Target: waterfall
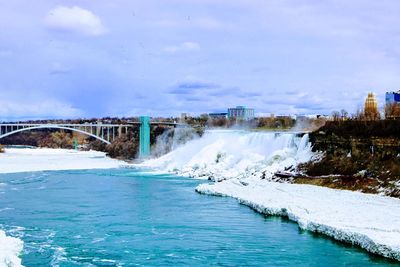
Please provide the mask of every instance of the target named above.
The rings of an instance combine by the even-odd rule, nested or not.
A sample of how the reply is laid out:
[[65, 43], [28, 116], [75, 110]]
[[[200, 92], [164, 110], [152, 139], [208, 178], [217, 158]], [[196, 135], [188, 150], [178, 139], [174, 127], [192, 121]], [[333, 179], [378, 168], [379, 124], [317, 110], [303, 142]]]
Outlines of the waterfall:
[[183, 145], [192, 140], [196, 139], [200, 137], [198, 133], [192, 128], [188, 128], [184, 127], [186, 128], [181, 128], [169, 129], [159, 136], [157, 138], [155, 146], [153, 146], [152, 150], [152, 154], [154, 157], [158, 157], [162, 155], [166, 154], [175, 149]]
[[172, 172], [183, 175], [199, 178], [209, 178], [215, 180], [220, 180], [234, 178], [245, 178], [249, 177], [266, 178], [272, 177], [275, 172], [295, 167], [298, 164], [310, 160], [312, 156], [311, 147], [307, 134], [301, 136], [295, 133], [259, 132], [254, 132], [234, 130], [209, 130], [200, 138], [188, 142], [176, 148], [169, 153], [158, 158], [147, 161], [142, 164], [144, 167], [148, 167], [162, 171]]

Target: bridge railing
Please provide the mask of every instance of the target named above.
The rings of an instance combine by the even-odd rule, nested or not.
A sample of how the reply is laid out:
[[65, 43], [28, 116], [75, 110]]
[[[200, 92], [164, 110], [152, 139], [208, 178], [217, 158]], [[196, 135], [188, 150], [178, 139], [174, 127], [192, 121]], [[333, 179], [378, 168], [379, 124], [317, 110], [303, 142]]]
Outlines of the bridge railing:
[[124, 133], [128, 133], [128, 128], [140, 126], [139, 152], [141, 157], [146, 157], [150, 155], [150, 125], [164, 125], [176, 127], [186, 127], [186, 125], [174, 122], [152, 121], [146, 116], [142, 116], [138, 122], [129, 122], [121, 124], [105, 123], [84, 123], [80, 124], [72, 123], [0, 123], [0, 139], [18, 132], [40, 129], [56, 129], [69, 130], [82, 133], [96, 138], [108, 144], [109, 144]]

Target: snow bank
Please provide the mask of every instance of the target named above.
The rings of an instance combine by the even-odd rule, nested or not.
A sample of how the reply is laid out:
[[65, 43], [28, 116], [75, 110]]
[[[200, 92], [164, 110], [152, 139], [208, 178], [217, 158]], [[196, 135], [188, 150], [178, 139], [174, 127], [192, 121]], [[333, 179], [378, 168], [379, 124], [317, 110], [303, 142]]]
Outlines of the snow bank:
[[23, 241], [17, 238], [6, 236], [4, 232], [0, 230], [0, 266], [15, 267], [22, 266], [21, 263], [21, 259], [17, 256], [22, 252], [23, 246]]
[[181, 175], [199, 178], [210, 178], [214, 180], [222, 180], [234, 178], [247, 177], [269, 178], [277, 171], [296, 166], [298, 163], [308, 161], [313, 155], [308, 139], [308, 135], [300, 136], [294, 133], [254, 132], [226, 130], [213, 130], [206, 131], [203, 137], [189, 142], [168, 154], [156, 159], [147, 161], [139, 166], [169, 172], [173, 172]]
[[308, 140], [308, 135], [299, 136], [294, 133], [267, 133], [236, 131], [208, 131], [202, 138], [194, 140], [159, 158], [145, 162], [141, 167], [149, 167], [159, 171], [170, 172], [192, 177], [210, 178], [216, 181], [223, 181], [212, 184], [201, 184], [195, 189], [200, 193], [237, 198], [240, 202], [251, 207], [260, 212], [265, 214], [286, 216], [290, 219], [297, 222], [301, 228], [325, 234], [339, 240], [358, 245], [371, 252], [395, 259], [400, 260], [400, 200], [392, 198], [347, 191], [335, 190], [316, 186], [277, 183], [271, 182], [274, 172], [296, 167], [299, 163], [307, 161], [317, 156], [311, 152], [311, 145]]
[[117, 168], [125, 164], [123, 162], [109, 158], [103, 152], [91, 151], [80, 151], [61, 149], [29, 149], [12, 148], [6, 149], [5, 153], [0, 153], [0, 173], [8, 173], [49, 170], [66, 170], [110, 168]]
[[245, 183], [236, 179], [218, 183], [200, 185], [195, 189], [200, 193], [221, 196], [229, 196], [238, 199], [241, 203], [249, 206], [259, 212], [264, 214], [285, 216], [298, 223], [301, 228], [316, 232], [325, 234], [338, 240], [358, 245], [370, 252], [394, 259], [400, 260], [400, 200], [393, 198], [342, 190], [337, 190], [309, 185], [284, 184], [251, 179]]

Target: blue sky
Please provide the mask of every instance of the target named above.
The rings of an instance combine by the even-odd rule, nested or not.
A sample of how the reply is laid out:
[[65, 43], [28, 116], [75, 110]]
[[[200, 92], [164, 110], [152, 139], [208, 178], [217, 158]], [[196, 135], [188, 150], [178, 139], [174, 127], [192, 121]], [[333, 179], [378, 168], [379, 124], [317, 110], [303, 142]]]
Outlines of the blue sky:
[[0, 119], [72, 117], [157, 115], [166, 116], [187, 112], [193, 114], [224, 110], [228, 107], [239, 105], [253, 106], [258, 114], [330, 114], [332, 110], [347, 109], [350, 113], [361, 107], [367, 92], [374, 91], [382, 107], [385, 91], [399, 90], [400, 84], [400, 1], [348, 0], [286, 0], [168, 0], [60, 1], [43, 0], [39, 1], [0, 0]]

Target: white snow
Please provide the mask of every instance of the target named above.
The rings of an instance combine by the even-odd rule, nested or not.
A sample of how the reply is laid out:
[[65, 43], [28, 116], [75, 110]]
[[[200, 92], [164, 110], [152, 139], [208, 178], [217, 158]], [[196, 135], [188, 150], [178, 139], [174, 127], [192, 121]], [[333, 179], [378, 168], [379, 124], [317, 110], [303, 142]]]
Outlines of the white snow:
[[23, 246], [23, 241], [17, 238], [6, 236], [4, 232], [0, 230], [0, 266], [9, 267], [17, 267], [22, 266], [21, 261], [21, 260], [18, 255], [22, 252]]
[[[237, 131], [209, 131], [202, 138], [192, 141], [161, 157], [135, 166], [142, 167], [150, 167], [159, 171], [174, 172], [183, 175], [195, 177], [212, 178], [221, 182], [200, 185], [195, 189], [200, 193], [232, 197], [262, 213], [273, 215], [287, 216], [298, 223], [301, 228], [325, 234], [339, 240], [356, 244], [373, 253], [400, 260], [400, 199], [340, 190], [335, 190], [317, 186], [275, 183], [270, 181], [274, 172], [296, 165], [313, 157], [307, 135], [300, 138], [294, 134], [252, 133]], [[7, 149], [6, 153], [0, 154], [0, 173], [29, 171], [103, 168], [116, 168], [126, 164], [119, 161], [107, 158], [103, 152], [78, 152], [71, 150], [49, 149]], [[7, 237], [0, 230], [0, 264], [7, 259], [15, 260], [14, 266], [20, 266], [20, 259], [16, 258], [22, 248], [22, 241], [11, 237]]]
[[308, 135], [300, 137], [292, 133], [260, 133], [240, 131], [209, 131], [201, 138], [187, 143], [168, 154], [156, 159], [150, 160], [138, 166], [150, 167], [158, 171], [172, 172], [181, 175], [199, 178], [210, 178], [220, 183], [199, 185], [196, 190], [200, 193], [232, 197], [262, 213], [273, 215], [287, 216], [292, 220], [297, 222], [301, 228], [325, 234], [339, 240], [356, 244], [373, 253], [400, 260], [400, 200], [393, 198], [341, 190], [335, 190], [316, 186], [276, 183], [272, 182], [274, 173], [297, 165], [302, 162], [319, 157], [311, 151]]
[[96, 169], [117, 168], [124, 165], [124, 162], [109, 158], [103, 152], [91, 151], [80, 151], [61, 149], [50, 149], [44, 148], [38, 149], [10, 148], [5, 150], [5, 153], [0, 153], [0, 173], [10, 173], [36, 171], [53, 170], [67, 170], [90, 169]]
[[236, 198], [243, 204], [247, 205], [264, 214], [285, 216], [298, 223], [301, 228], [325, 234], [338, 240], [358, 245], [370, 252], [394, 259], [400, 260], [400, 199], [343, 190], [337, 190], [309, 185], [285, 184], [252, 179], [245, 185], [237, 179], [233, 179], [219, 183], [199, 185], [196, 190], [201, 193], [222, 196], [228, 196]]

